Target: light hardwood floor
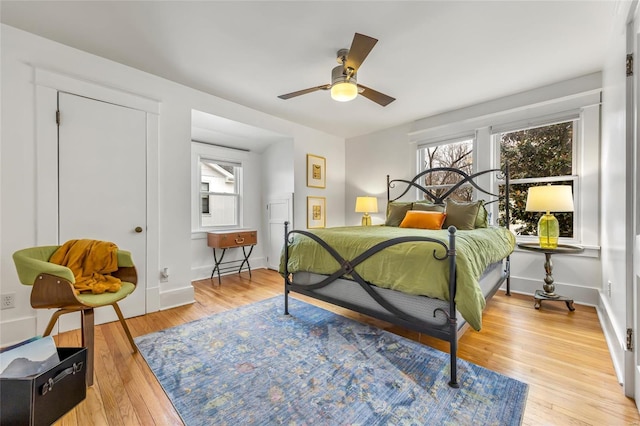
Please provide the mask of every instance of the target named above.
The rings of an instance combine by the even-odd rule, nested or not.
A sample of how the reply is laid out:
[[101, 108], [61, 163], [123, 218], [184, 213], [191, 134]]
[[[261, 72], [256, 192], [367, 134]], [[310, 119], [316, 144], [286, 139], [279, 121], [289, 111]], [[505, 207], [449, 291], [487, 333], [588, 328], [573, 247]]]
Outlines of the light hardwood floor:
[[[640, 419], [633, 400], [625, 397], [621, 387], [617, 382], [602, 331], [594, 308], [578, 305], [575, 312], [569, 313], [563, 303], [544, 303], [541, 310], [534, 310], [532, 296], [515, 295], [508, 297], [500, 291], [488, 304], [484, 314], [482, 332], [468, 331], [460, 338], [459, 357], [525, 382], [530, 385], [523, 425], [640, 425]], [[170, 425], [183, 423], [140, 354], [133, 355], [120, 325], [115, 322], [96, 327], [95, 383], [88, 391], [86, 400], [55, 423], [59, 425]], [[254, 270], [251, 281], [246, 273], [224, 276], [220, 287], [216, 281], [206, 280], [194, 282], [196, 302], [190, 305], [129, 319], [128, 323], [134, 337], [142, 335], [257, 301], [282, 294], [282, 278], [274, 271]], [[365, 321], [445, 351], [448, 344], [398, 327], [307, 299], [311, 302], [361, 321]], [[56, 337], [59, 346], [79, 346], [78, 331], [64, 333]]]

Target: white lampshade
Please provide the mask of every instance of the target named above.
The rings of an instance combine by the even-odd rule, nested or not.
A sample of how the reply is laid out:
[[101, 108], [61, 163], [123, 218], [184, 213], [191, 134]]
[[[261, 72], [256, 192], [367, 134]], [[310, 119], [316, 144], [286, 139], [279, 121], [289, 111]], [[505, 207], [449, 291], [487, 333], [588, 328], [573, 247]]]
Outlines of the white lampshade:
[[333, 84], [331, 88], [331, 97], [335, 100], [341, 102], [345, 102], [350, 101], [356, 98], [358, 94], [358, 88], [355, 82], [344, 81]]
[[526, 206], [526, 211], [535, 212], [572, 212], [574, 208], [572, 193], [572, 187], [568, 185], [545, 185], [530, 187], [528, 190]]
[[364, 196], [362, 197], [357, 197], [356, 202], [355, 208], [355, 212], [364, 213], [378, 213], [377, 199], [376, 197]]

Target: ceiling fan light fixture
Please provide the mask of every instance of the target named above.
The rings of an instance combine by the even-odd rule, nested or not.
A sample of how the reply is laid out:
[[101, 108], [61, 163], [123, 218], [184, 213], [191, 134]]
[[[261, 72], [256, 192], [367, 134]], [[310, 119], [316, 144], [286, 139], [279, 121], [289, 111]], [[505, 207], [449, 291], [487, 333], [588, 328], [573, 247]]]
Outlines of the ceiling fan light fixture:
[[356, 98], [358, 94], [357, 79], [357, 74], [353, 73], [349, 76], [344, 73], [344, 67], [342, 65], [335, 67], [332, 71], [331, 98], [336, 101], [343, 102], [347, 102]]
[[344, 81], [333, 84], [331, 88], [331, 96], [333, 100], [341, 102], [347, 102], [352, 100], [356, 98], [358, 94], [358, 88], [355, 83], [351, 82]]

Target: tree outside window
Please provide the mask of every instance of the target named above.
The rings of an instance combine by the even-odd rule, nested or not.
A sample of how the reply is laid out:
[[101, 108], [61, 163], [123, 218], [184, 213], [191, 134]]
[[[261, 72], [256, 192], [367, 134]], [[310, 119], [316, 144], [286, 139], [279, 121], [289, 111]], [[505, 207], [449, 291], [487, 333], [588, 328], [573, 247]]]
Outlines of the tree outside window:
[[[575, 190], [575, 182], [577, 178], [574, 173], [574, 153], [575, 121], [567, 121], [559, 123], [521, 130], [501, 133], [494, 135], [499, 142], [500, 150], [500, 167], [504, 169], [505, 165], [509, 164], [510, 184], [510, 221], [509, 228], [518, 235], [536, 235], [540, 212], [525, 212], [528, 188], [539, 185], [556, 184], [571, 185]], [[574, 237], [574, 216], [573, 212], [559, 213], [552, 212], [559, 222], [560, 226], [560, 236], [570, 238]], [[500, 224], [504, 227], [504, 203], [500, 203]], [[500, 185], [501, 195], [504, 190], [504, 185]]]
[[[473, 170], [473, 139], [464, 139], [466, 140], [451, 142], [446, 142], [421, 148], [419, 152], [419, 156], [422, 166], [422, 171], [428, 169], [440, 167], [445, 167], [459, 169], [468, 174], [472, 174]], [[458, 174], [447, 171], [438, 171], [440, 172], [430, 173], [424, 177], [422, 184], [438, 197], [442, 195], [455, 184], [461, 180]], [[471, 201], [473, 196], [471, 187], [468, 185], [464, 185], [454, 191], [450, 198], [459, 201]]]

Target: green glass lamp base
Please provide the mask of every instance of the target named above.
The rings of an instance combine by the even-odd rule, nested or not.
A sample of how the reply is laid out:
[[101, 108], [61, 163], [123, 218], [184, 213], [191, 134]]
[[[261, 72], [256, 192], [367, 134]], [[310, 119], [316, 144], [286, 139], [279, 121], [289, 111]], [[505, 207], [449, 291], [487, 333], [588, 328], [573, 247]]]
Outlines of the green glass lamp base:
[[550, 213], [545, 213], [540, 219], [538, 223], [538, 232], [540, 247], [545, 248], [555, 249], [558, 245], [559, 231], [559, 223], [557, 219]]

